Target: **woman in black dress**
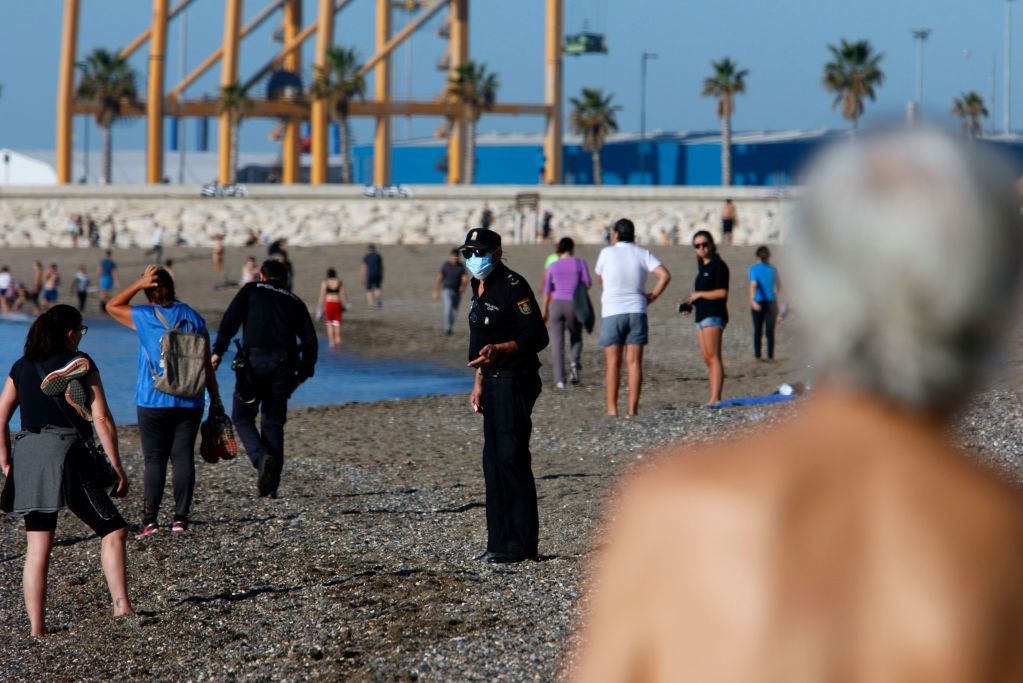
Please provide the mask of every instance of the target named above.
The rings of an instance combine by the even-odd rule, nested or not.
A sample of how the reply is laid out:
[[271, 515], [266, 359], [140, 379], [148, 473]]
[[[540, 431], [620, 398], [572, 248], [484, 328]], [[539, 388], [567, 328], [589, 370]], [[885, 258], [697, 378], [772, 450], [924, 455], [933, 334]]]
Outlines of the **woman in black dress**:
[[[81, 313], [69, 305], [56, 305], [38, 317], [28, 332], [23, 357], [16, 361], [0, 395], [0, 466], [6, 478], [0, 502], [3, 511], [25, 519], [27, 542], [24, 575], [24, 597], [33, 636], [44, 636], [47, 575], [59, 510], [67, 506], [101, 538], [101, 562], [111, 597], [115, 617], [133, 612], [127, 593], [125, 561], [126, 524], [101, 483], [95, 461], [86, 449], [84, 439], [92, 436], [92, 423], [117, 477], [112, 496], [125, 496], [129, 483], [120, 462], [115, 425], [109, 411], [97, 367], [90, 357], [77, 349], [88, 328], [82, 325]], [[14, 435], [12, 454], [9, 423], [15, 409], [20, 407], [22, 430]]]

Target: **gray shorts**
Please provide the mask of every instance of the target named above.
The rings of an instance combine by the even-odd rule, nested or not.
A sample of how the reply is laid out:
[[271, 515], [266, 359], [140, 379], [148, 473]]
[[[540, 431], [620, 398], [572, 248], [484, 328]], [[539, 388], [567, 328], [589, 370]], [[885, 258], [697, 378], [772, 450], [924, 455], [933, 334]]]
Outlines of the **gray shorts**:
[[601, 318], [600, 335], [600, 343], [602, 347], [627, 345], [636, 345], [645, 346], [648, 341], [648, 322], [646, 313], [626, 313]]

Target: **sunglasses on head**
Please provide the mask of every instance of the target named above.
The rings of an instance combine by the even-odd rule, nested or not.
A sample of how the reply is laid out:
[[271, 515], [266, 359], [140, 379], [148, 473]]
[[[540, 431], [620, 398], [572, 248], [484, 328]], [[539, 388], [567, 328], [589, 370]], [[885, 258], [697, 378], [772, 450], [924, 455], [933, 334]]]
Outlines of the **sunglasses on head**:
[[705, 241], [703, 242], [695, 243], [693, 244], [693, 248], [698, 250], [701, 249], [708, 248], [710, 247], [710, 243]]
[[462, 257], [467, 259], [473, 256], [482, 257], [491, 252], [491, 250], [486, 248], [478, 248], [464, 247], [459, 250]]

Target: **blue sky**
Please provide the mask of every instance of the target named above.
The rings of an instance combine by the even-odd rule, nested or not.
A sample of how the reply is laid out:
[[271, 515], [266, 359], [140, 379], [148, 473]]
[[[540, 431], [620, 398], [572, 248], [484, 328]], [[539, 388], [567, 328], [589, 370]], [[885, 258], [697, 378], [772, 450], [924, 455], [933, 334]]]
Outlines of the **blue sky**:
[[[660, 56], [648, 66], [647, 130], [704, 130], [717, 128], [713, 102], [698, 96], [711, 59], [729, 56], [751, 70], [747, 94], [739, 100], [734, 125], [739, 130], [841, 127], [843, 122], [820, 85], [821, 68], [827, 58], [826, 45], [844, 38], [870, 40], [885, 56], [882, 66], [887, 76], [876, 103], [869, 107], [866, 121], [900, 117], [914, 93], [916, 53], [909, 29], [920, 25], [934, 29], [925, 49], [924, 113], [948, 124], [951, 97], [970, 88], [990, 97], [993, 61], [997, 67], [998, 101], [991, 111], [1000, 130], [1004, 0], [676, 0], [566, 0], [566, 31], [577, 31], [587, 19], [591, 28], [606, 33], [611, 53], [605, 56], [565, 57], [566, 97], [575, 94], [584, 86], [601, 87], [615, 94], [622, 131], [639, 130], [640, 54], [645, 50]], [[21, 149], [52, 149], [62, 0], [0, 0], [0, 145]], [[541, 101], [543, 90], [543, 0], [470, 0], [471, 56], [488, 64], [501, 77], [500, 99], [507, 101]], [[84, 0], [78, 56], [97, 46], [120, 47], [146, 27], [152, 9], [149, 0]], [[407, 52], [399, 48], [394, 64], [397, 86], [403, 95], [409, 82], [413, 98], [431, 99], [443, 89], [443, 75], [434, 68], [445, 44], [435, 34], [444, 11], [413, 39], [411, 79], [406, 78]], [[188, 11], [188, 64], [191, 68], [216, 47], [222, 37], [223, 0], [197, 0]], [[337, 16], [335, 42], [356, 46], [363, 58], [372, 55], [374, 0], [355, 0]], [[275, 47], [270, 35], [277, 21], [271, 20], [243, 42], [241, 64], [242, 78], [259, 68]], [[1014, 9], [1014, 129], [1023, 125], [1023, 3]], [[486, 116], [481, 122], [480, 131], [542, 132], [542, 120], [535, 117]], [[277, 147], [266, 139], [272, 123], [248, 120], [243, 127], [242, 144], [245, 151], [272, 151]], [[144, 122], [140, 119], [118, 125], [114, 144], [121, 149], [138, 149], [144, 146]], [[178, 80], [178, 23], [173, 22], [169, 33], [168, 89]], [[216, 67], [188, 91], [191, 96], [216, 93], [220, 67]], [[439, 121], [418, 118], [410, 131], [414, 137], [430, 136]], [[354, 127], [357, 144], [371, 141], [369, 122], [359, 121]], [[146, 48], [132, 58], [144, 89]], [[267, 0], [246, 0], [245, 18], [255, 15]], [[304, 0], [306, 24], [315, 17], [316, 0]], [[409, 135], [404, 119], [395, 123], [398, 140]], [[307, 73], [312, 56], [312, 39], [303, 54]]]

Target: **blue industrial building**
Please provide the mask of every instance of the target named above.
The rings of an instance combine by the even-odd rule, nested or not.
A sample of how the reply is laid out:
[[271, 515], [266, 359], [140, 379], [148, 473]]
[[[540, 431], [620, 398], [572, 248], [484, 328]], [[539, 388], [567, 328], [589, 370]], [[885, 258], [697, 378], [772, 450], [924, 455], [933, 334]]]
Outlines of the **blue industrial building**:
[[[719, 132], [697, 133], [653, 133], [644, 138], [634, 134], [619, 135], [610, 139], [601, 152], [604, 185], [715, 186], [721, 184], [721, 141]], [[795, 184], [804, 165], [823, 144], [846, 135], [845, 131], [822, 130], [812, 131], [764, 132], [744, 132], [733, 135], [733, 184], [740, 186], [786, 186]], [[476, 151], [476, 184], [521, 185], [539, 184], [544, 162], [542, 137], [530, 135], [483, 134], [478, 136]], [[447, 147], [445, 139], [428, 139], [394, 143], [392, 155], [392, 182], [404, 185], [445, 184], [447, 174]], [[564, 147], [564, 185], [593, 185], [592, 156], [583, 150], [578, 137], [567, 136]], [[374, 146], [356, 144], [353, 149], [353, 181], [358, 184], [371, 184]], [[1012, 135], [984, 138], [981, 144], [991, 144], [1006, 152], [1019, 174], [1023, 175], [1023, 136]], [[239, 181], [251, 183], [265, 182], [277, 172], [273, 163], [258, 162], [239, 169]], [[340, 158], [331, 156], [329, 182], [340, 182]], [[303, 177], [307, 176], [309, 168], [303, 167]]]
[[[682, 134], [654, 133], [643, 139], [636, 135], [619, 135], [608, 141], [601, 154], [604, 184], [609, 185], [641, 184], [646, 185], [719, 185], [721, 181], [720, 154], [720, 135], [716, 133]], [[824, 130], [808, 132], [743, 133], [733, 136], [733, 184], [770, 186], [793, 184], [802, 165], [819, 145], [837, 134]], [[478, 137], [476, 153], [476, 182], [480, 184], [538, 184], [543, 166], [542, 138], [538, 136], [486, 134]], [[391, 176], [397, 184], [440, 184], [446, 181], [447, 150], [443, 139], [394, 144]], [[564, 145], [564, 184], [593, 184], [592, 156], [582, 149], [579, 139], [569, 136]], [[353, 151], [354, 181], [365, 184], [372, 177], [373, 149], [372, 145], [356, 145]]]

